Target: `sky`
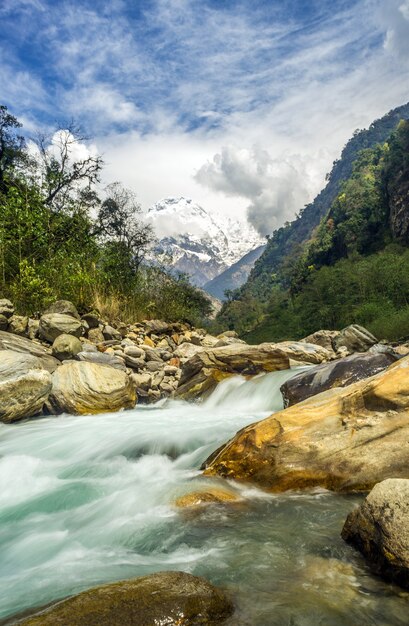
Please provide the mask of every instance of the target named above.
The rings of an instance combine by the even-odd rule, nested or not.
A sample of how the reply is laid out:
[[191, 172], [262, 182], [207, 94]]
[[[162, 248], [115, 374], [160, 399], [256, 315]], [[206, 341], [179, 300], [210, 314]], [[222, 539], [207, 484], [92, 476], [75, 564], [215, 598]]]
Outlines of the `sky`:
[[104, 183], [119, 180], [136, 192], [144, 210], [166, 196], [188, 196], [213, 213], [233, 217], [246, 215], [263, 236], [293, 217], [325, 185], [325, 175], [356, 128], [364, 128], [391, 109], [409, 101], [409, 0], [109, 0], [0, 0], [0, 102], [23, 122], [26, 133], [50, 131], [75, 119], [89, 139], [89, 150], [96, 150], [105, 158]]

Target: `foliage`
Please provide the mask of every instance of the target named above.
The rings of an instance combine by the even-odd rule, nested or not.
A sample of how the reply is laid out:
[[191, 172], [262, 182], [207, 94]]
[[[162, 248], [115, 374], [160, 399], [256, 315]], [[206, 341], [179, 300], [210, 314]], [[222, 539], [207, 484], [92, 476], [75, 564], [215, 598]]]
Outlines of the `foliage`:
[[211, 304], [204, 294], [190, 284], [185, 276], [173, 277], [160, 268], [145, 267], [142, 262], [153, 237], [152, 229], [140, 220], [140, 208], [133, 193], [118, 183], [107, 186], [105, 199], [101, 203], [94, 184], [98, 181], [102, 162], [99, 157], [77, 153], [82, 139], [72, 125], [68, 131], [57, 131], [49, 144], [44, 138], [39, 141], [36, 156], [25, 152], [24, 139], [16, 134], [21, 125], [4, 107], [0, 107], [0, 282], [2, 295], [12, 297], [21, 313], [36, 314], [53, 300], [61, 298], [72, 300], [81, 312], [102, 306], [128, 322], [152, 316], [172, 320], [183, 319], [200, 323], [211, 311]]

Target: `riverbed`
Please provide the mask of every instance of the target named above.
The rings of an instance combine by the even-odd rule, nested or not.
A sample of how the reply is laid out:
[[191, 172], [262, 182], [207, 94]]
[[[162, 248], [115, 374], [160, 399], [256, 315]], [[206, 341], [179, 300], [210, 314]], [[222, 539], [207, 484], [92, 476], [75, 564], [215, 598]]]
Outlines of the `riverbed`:
[[282, 408], [279, 386], [295, 372], [266, 374], [248, 382], [239, 377], [224, 382], [202, 406], [172, 401], [165, 404], [97, 416], [65, 416], [34, 419], [0, 428], [0, 620], [29, 609], [101, 583], [129, 578], [163, 570], [180, 570], [203, 576], [228, 590], [238, 608], [231, 625], [268, 626], [407, 626], [409, 594], [372, 576], [360, 555], [342, 541], [340, 534], [346, 515], [363, 497], [338, 495], [323, 491], [271, 495], [245, 485], [230, 484], [244, 499], [239, 505], [211, 506], [196, 515], [174, 508], [176, 497], [205, 486], [224, 484], [216, 479], [204, 479], [198, 469], [206, 457], [241, 428]]

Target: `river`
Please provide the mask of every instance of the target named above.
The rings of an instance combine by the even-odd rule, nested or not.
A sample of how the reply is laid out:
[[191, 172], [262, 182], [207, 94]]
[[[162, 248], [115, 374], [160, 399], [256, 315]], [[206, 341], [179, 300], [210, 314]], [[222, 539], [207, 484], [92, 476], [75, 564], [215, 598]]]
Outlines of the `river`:
[[279, 388], [292, 372], [278, 372], [247, 381], [238, 377], [222, 383], [202, 406], [172, 401], [165, 404], [97, 416], [66, 416], [35, 419], [11, 425], [0, 424], [0, 619], [4, 619], [28, 608], [35, 607], [104, 582], [124, 579], [162, 570], [181, 570], [202, 576], [230, 590], [238, 610], [230, 624], [254, 626], [407, 626], [409, 594], [372, 576], [360, 555], [342, 541], [340, 532], [347, 513], [361, 500], [361, 496], [341, 496], [324, 491], [272, 495], [241, 485], [234, 485], [246, 499], [240, 506], [212, 506], [196, 516], [175, 509], [172, 503], [177, 497], [207, 484], [220, 485], [219, 480], [201, 478], [199, 467], [205, 458], [239, 429], [282, 408]]

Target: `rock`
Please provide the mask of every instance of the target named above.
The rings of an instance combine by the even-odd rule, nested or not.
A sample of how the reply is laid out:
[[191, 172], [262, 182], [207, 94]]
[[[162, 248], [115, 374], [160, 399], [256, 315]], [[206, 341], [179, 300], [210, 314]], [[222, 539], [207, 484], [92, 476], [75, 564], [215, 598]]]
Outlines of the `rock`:
[[26, 335], [27, 330], [28, 326], [28, 317], [26, 316], [12, 315], [8, 321], [8, 331], [14, 334], [22, 336]]
[[81, 322], [77, 319], [70, 315], [59, 313], [44, 314], [40, 319], [39, 332], [40, 337], [51, 344], [59, 335], [64, 334], [72, 335], [79, 338], [83, 333], [83, 328]]
[[205, 464], [207, 474], [251, 482], [271, 492], [318, 487], [347, 492], [368, 490], [385, 478], [409, 478], [409, 356], [398, 361], [379, 374], [344, 388], [334, 388], [312, 397], [296, 405], [243, 429], [230, 441], [209, 457]]
[[67, 360], [72, 358], [82, 351], [82, 343], [78, 338], [71, 335], [66, 334], [62, 334], [57, 337], [54, 342], [52, 346], [52, 352], [53, 356], [61, 361]]
[[145, 358], [145, 353], [143, 349], [138, 346], [131, 345], [125, 347], [124, 350], [125, 355], [127, 355], [134, 358]]
[[7, 318], [10, 318], [14, 313], [14, 306], [10, 300], [6, 299], [0, 299], [0, 315], [2, 315]]
[[87, 334], [88, 339], [95, 344], [103, 343], [105, 339], [101, 329], [99, 328], [90, 328], [90, 329]]
[[51, 376], [49, 372], [43, 369], [41, 360], [31, 354], [6, 350], [0, 350], [0, 420], [4, 422], [12, 422], [24, 418], [32, 417], [41, 413], [52, 387]]
[[155, 333], [164, 333], [168, 332], [170, 328], [169, 324], [161, 320], [145, 320], [143, 323], [148, 330]]
[[174, 351], [173, 356], [178, 358], [188, 360], [196, 354], [204, 350], [203, 346], [196, 346], [190, 343], [183, 343]]
[[330, 351], [334, 351], [334, 340], [340, 335], [340, 331], [323, 330], [319, 330], [303, 339], [302, 342], [315, 344], [325, 348]]
[[150, 372], [154, 372], [159, 371], [162, 367], [162, 363], [157, 361], [147, 361], [145, 364], [146, 369]]
[[153, 348], [155, 347], [155, 343], [147, 336], [145, 336], [144, 339], [142, 346], [145, 350], [145, 347], [149, 347]]
[[154, 349], [147, 347], [144, 350], [144, 352], [148, 361], [156, 361], [160, 363], [162, 363], [162, 359], [161, 354], [160, 352]]
[[6, 331], [8, 327], [8, 318], [2, 314], [0, 314], [0, 331]]
[[83, 592], [70, 598], [63, 600], [41, 612], [20, 622], [21, 626], [105, 626], [152, 626], [156, 625], [177, 626], [212, 626], [223, 623], [233, 612], [232, 604], [223, 591], [215, 587], [202, 578], [182, 572], [169, 572], [155, 573], [142, 577], [101, 586]]
[[178, 368], [175, 366], [169, 365], [165, 365], [164, 368], [164, 373], [168, 375], [176, 375], [178, 372]]
[[30, 354], [36, 357], [40, 360], [42, 368], [45, 369], [51, 373], [60, 365], [59, 361], [52, 356], [39, 344], [26, 338], [11, 334], [6, 332], [0, 331], [0, 349], [5, 350], [10, 350], [21, 353]]
[[109, 354], [96, 351], [97, 352], [92, 352], [88, 350], [83, 350], [78, 353], [76, 358], [80, 361], [85, 362], [98, 364], [108, 366], [121, 371], [126, 372], [126, 366], [124, 360], [114, 355]]
[[29, 339], [33, 340], [38, 336], [39, 332], [39, 320], [35, 319], [29, 318], [28, 322], [27, 331], [27, 335]]
[[333, 357], [333, 352], [316, 344], [312, 344], [304, 342], [284, 341], [285, 342], [273, 343], [263, 343], [258, 347], [267, 346], [272, 350], [276, 349], [281, 351], [286, 354], [290, 361], [290, 365], [309, 364], [319, 364], [323, 362], [331, 360]]
[[238, 335], [236, 331], [232, 330], [228, 330], [221, 333], [217, 336], [218, 339], [229, 338], [238, 338]]
[[186, 508], [206, 506], [210, 504], [222, 504], [242, 501], [242, 498], [235, 493], [226, 489], [216, 488], [209, 488], [202, 491], [197, 491], [186, 494], [176, 499], [174, 505], [179, 508]]
[[289, 368], [289, 360], [285, 353], [273, 344], [263, 344], [259, 346], [253, 346], [237, 344], [225, 347], [200, 351], [182, 366], [182, 374], [176, 396], [186, 400], [196, 399], [209, 394], [217, 385], [220, 381], [234, 374], [253, 375], [263, 372], [270, 372]]
[[145, 365], [145, 359], [142, 357], [138, 357], [140, 358], [133, 357], [128, 354], [124, 354], [124, 359], [127, 366], [132, 369], [138, 370], [144, 367]]
[[109, 325], [105, 325], [102, 332], [103, 336], [105, 340], [121, 340], [122, 336], [120, 332]]
[[389, 479], [376, 484], [372, 490], [361, 505], [349, 514], [342, 531], [343, 539], [361, 551], [375, 572], [388, 580], [393, 581], [405, 588], [409, 589], [409, 479]]
[[117, 411], [123, 408], [131, 408], [135, 405], [136, 399], [134, 388], [126, 373], [112, 367], [84, 361], [68, 361], [59, 367], [53, 375], [53, 385], [48, 404], [52, 412], [59, 413], [66, 412], [76, 414], [92, 414]]
[[344, 387], [353, 383], [370, 377], [384, 370], [397, 360], [397, 356], [386, 353], [359, 353], [331, 362], [318, 365], [296, 375], [284, 383], [280, 389], [283, 396], [285, 407], [291, 406], [321, 392], [334, 387]]
[[149, 373], [145, 372], [136, 374], [134, 373], [129, 376], [131, 380], [135, 386], [137, 391], [141, 389], [146, 391], [150, 388], [152, 381], [152, 377]]
[[91, 312], [84, 314], [81, 318], [81, 320], [86, 322], [88, 326], [89, 329], [97, 329], [99, 326], [99, 317], [97, 313], [93, 313]]
[[248, 344], [245, 341], [235, 337], [224, 337], [226, 338], [219, 339], [215, 345], [216, 348], [234, 344]]
[[334, 338], [333, 344], [336, 351], [342, 346], [346, 347], [350, 353], [357, 352], [364, 352], [379, 341], [367, 330], [363, 327], [355, 324], [347, 327], [340, 331], [339, 335]]
[[68, 315], [76, 319], [80, 319], [78, 312], [74, 304], [67, 300], [59, 300], [51, 305], [44, 311], [43, 315], [54, 314], [61, 314]]

